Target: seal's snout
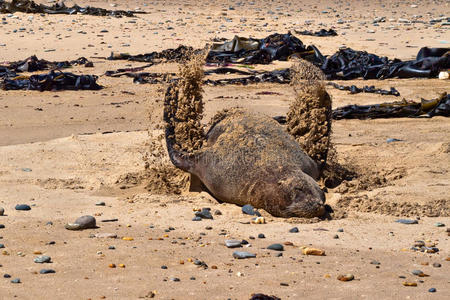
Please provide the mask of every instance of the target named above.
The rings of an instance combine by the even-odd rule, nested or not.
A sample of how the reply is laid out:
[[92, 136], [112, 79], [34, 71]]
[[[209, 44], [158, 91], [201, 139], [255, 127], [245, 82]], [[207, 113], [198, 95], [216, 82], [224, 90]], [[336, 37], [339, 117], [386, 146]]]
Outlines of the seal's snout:
[[286, 208], [286, 213], [288, 217], [301, 217], [305, 218], [320, 217], [324, 215], [326, 211], [323, 199], [319, 198], [313, 198], [315, 197], [307, 198], [303, 197], [298, 199]]

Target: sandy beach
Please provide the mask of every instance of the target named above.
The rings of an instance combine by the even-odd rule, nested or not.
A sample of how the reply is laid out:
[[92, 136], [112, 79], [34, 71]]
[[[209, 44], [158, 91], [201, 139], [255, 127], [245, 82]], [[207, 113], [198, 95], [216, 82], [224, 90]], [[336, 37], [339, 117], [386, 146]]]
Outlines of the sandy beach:
[[[404, 60], [413, 59], [421, 47], [450, 47], [450, 26], [429, 21], [450, 16], [449, 1], [393, 2], [387, 1], [165, 1], [104, 1], [96, 0], [64, 3], [116, 9], [146, 11], [131, 18], [80, 15], [0, 14], [0, 64], [24, 59], [32, 55], [52, 61], [73, 60], [83, 56], [93, 62], [94, 67], [75, 66], [67, 70], [76, 74], [96, 75], [103, 89], [96, 91], [0, 91], [0, 205], [5, 211], [0, 223], [0, 299], [250, 299], [252, 294], [261, 293], [287, 299], [449, 299], [450, 237], [448, 231], [450, 220], [450, 119], [445, 117], [360, 120], [333, 120], [332, 137], [340, 164], [355, 171], [356, 176], [326, 191], [326, 203], [337, 212], [331, 220], [278, 218], [260, 210], [267, 224], [253, 224], [237, 205], [219, 202], [207, 192], [189, 187], [189, 175], [171, 165], [165, 146], [162, 117], [165, 84], [134, 84], [132, 78], [104, 76], [106, 71], [146, 65], [140, 62], [102, 59], [113, 53], [142, 54], [185, 45], [200, 49], [215, 38], [231, 39], [236, 36], [263, 38], [270, 34], [292, 32], [306, 45], [316, 45], [324, 55], [332, 55], [342, 46]], [[260, 83], [249, 85], [204, 86], [205, 124], [220, 110], [237, 106], [274, 116], [285, 115], [295, 96], [291, 86], [272, 83]], [[371, 85], [385, 89], [396, 87], [401, 97], [362, 93], [353, 95], [327, 86], [334, 108], [350, 104], [374, 104], [404, 99], [411, 101], [429, 100], [449, 91], [449, 79], [394, 79], [334, 81], [346, 85]], [[68, 231], [63, 226], [84, 215], [95, 216], [98, 228], [79, 231]], [[298, 36], [294, 31], [323, 29], [336, 29], [337, 37]], [[178, 63], [161, 63], [147, 68], [146, 72], [178, 72]], [[255, 65], [256, 70], [273, 70], [292, 66], [293, 61], [276, 61], [267, 65]], [[196, 209], [211, 208], [213, 220], [192, 221]], [[324, 249], [325, 256], [302, 255], [302, 246]], [[429, 253], [411, 250], [418, 241], [440, 250]], [[250, 243], [238, 249], [226, 248], [225, 240], [245, 240]], [[257, 258], [234, 259], [234, 250], [253, 252]], [[41, 255], [51, 256], [51, 263], [39, 264], [32, 260]], [[353, 274], [354, 280], [344, 282], [336, 279], [341, 274]], [[284, 251], [268, 250], [268, 245], [282, 243]], [[15, 210], [17, 203], [30, 205], [30, 211]], [[417, 220], [417, 224], [400, 224], [397, 219]], [[55, 274], [39, 274], [43, 268], [55, 270]], [[414, 270], [423, 271], [426, 276], [413, 275]], [[298, 228], [297, 234], [289, 231], [294, 227]], [[11, 283], [18, 277], [21, 283]]]

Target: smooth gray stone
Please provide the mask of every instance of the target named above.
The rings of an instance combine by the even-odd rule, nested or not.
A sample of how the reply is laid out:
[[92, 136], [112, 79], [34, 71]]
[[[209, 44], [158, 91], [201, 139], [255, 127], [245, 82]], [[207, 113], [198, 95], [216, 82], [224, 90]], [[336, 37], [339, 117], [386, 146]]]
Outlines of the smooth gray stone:
[[233, 257], [238, 259], [255, 258], [256, 256], [257, 255], [252, 253], [240, 251], [236, 251], [234, 252], [233, 253]]

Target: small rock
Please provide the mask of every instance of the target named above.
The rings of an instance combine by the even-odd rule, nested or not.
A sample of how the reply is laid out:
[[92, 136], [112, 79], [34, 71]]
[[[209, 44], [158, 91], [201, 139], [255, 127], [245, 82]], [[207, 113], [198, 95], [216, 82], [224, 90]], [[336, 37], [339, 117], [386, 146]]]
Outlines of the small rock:
[[163, 266], [162, 264], [161, 269], [168, 269], [168, 267], [164, 265]]
[[115, 246], [109, 246], [108, 249], [111, 250], [115, 250], [116, 249]]
[[56, 271], [52, 269], [41, 269], [39, 273], [42, 274], [49, 274], [56, 273]]
[[256, 256], [257, 255], [252, 253], [240, 251], [236, 251], [234, 252], [233, 253], [233, 257], [237, 259], [238, 259], [255, 258]]
[[15, 206], [15, 208], [16, 210], [25, 211], [31, 210], [31, 207], [29, 205], [25, 204], [19, 204]]
[[434, 224], [434, 226], [439, 227], [444, 227], [445, 225], [445, 224], [438, 222]]
[[73, 224], [70, 223], [65, 225], [65, 228], [69, 230], [81, 230], [93, 228], [96, 228], [96, 219], [92, 216], [88, 215], [87, 215], [77, 218]]
[[377, 260], [373, 260], [369, 263], [375, 265], [380, 265], [380, 262], [376, 261]]
[[417, 283], [415, 282], [403, 282], [403, 285], [406, 286], [413, 287], [417, 287]]
[[5, 227], [5, 225], [4, 224], [0, 224], [0, 229], [4, 229]]
[[39, 256], [34, 259], [35, 264], [36, 263], [50, 263], [51, 261], [51, 257], [49, 256]]
[[222, 212], [219, 210], [215, 210], [214, 213], [214, 215], [222, 215]]
[[4, 244], [0, 244], [0, 249], [3, 248], [5, 248]]
[[395, 221], [395, 222], [403, 224], [418, 224], [418, 221], [417, 220], [409, 219], [399, 219]]
[[94, 237], [99, 238], [117, 238], [117, 234], [109, 233], [98, 233], [94, 235], [96, 236]]
[[442, 267], [441, 266], [441, 264], [439, 263], [433, 263], [433, 267], [438, 268]]
[[278, 251], [284, 251], [284, 249], [283, 245], [276, 243], [277, 244], [273, 244], [267, 247], [267, 249]]
[[0, 216], [3, 216], [5, 211], [3, 207], [0, 207]]
[[226, 240], [225, 243], [226, 247], [230, 248], [234, 248], [241, 247], [242, 245], [242, 241], [236, 240]]
[[242, 206], [242, 211], [244, 214], [260, 216], [260, 213], [256, 210], [255, 210], [253, 206], [249, 204]]
[[192, 221], [202, 221], [202, 218], [198, 216], [197, 216], [193, 218]]
[[306, 255], [323, 256], [325, 255], [325, 251], [320, 249], [305, 247], [303, 248], [302, 249], [302, 254]]
[[258, 234], [258, 238], [263, 239], [265, 238], [265, 235], [263, 233], [259, 233], [261, 234]]
[[340, 228], [336, 231], [339, 232], [344, 232], [344, 229], [342, 228]]
[[102, 202], [98, 202], [94, 205], [99, 206], [105, 206], [106, 205], [105, 202], [101, 201]]
[[427, 291], [431, 293], [432, 293], [436, 292], [436, 288], [431, 288]]
[[335, 239], [339, 239], [339, 234], [338, 236], [337, 234], [332, 237]]
[[4, 274], [3, 277], [6, 278], [11, 278], [11, 275], [9, 274]]
[[254, 219], [252, 219], [251, 223], [256, 224], [265, 224], [265, 218], [263, 217], [257, 217]]
[[21, 283], [20, 278], [16, 278], [12, 280], [11, 279], [11, 283], [15, 283], [16, 284]]
[[441, 71], [438, 76], [439, 79], [442, 80], [448, 80], [450, 77], [450, 73], [446, 71]]
[[202, 218], [203, 219], [213, 219], [213, 216], [212, 216], [209, 208], [202, 208], [201, 211], [199, 211], [195, 212], [195, 216], [198, 217]]
[[289, 232], [292, 233], [298, 233], [299, 231], [298, 227], [294, 227], [290, 229]]
[[388, 138], [386, 141], [386, 143], [390, 143], [403, 141], [401, 139], [393, 138]]
[[181, 281], [179, 280], [181, 279], [174, 277], [173, 277], [169, 279], [172, 281], [177, 282]]
[[354, 275], [352, 274], [346, 274], [344, 275], [339, 275], [337, 278], [338, 280], [343, 281], [352, 281], [354, 279]]

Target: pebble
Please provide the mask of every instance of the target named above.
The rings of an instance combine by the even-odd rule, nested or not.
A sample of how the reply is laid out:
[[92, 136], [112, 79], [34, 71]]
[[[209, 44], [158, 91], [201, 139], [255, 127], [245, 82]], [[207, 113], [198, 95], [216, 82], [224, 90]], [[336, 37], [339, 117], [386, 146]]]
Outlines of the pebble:
[[41, 269], [39, 273], [42, 274], [49, 274], [56, 273], [56, 271], [52, 269]]
[[244, 214], [260, 216], [260, 213], [256, 210], [255, 209], [252, 205], [248, 204], [242, 207], [242, 211]]
[[276, 243], [271, 245], [270, 245], [266, 248], [268, 249], [278, 251], [284, 251], [284, 249], [283, 245]]
[[26, 211], [31, 210], [31, 207], [29, 205], [25, 204], [19, 204], [15, 206], [16, 211], [17, 210]]
[[20, 278], [16, 278], [12, 280], [11, 279], [11, 283], [15, 283], [16, 284], [21, 283]]
[[201, 211], [199, 211], [195, 212], [195, 216], [198, 217], [202, 218], [203, 219], [213, 219], [213, 216], [212, 216], [209, 208], [202, 208]]
[[332, 237], [335, 239], [339, 239], [339, 234], [338, 236], [337, 234]]
[[181, 279], [174, 277], [173, 277], [169, 279], [172, 281], [177, 282], [181, 281], [179, 280]]
[[438, 268], [442, 267], [441, 266], [441, 264], [439, 263], [433, 263], [433, 267]]
[[6, 228], [5, 227], [5, 225], [4, 224], [0, 224], [0, 229]]
[[342, 228], [340, 228], [336, 231], [339, 232], [344, 232], [344, 229]]
[[253, 219], [252, 219], [251, 223], [256, 224], [265, 224], [265, 218], [263, 217], [257, 217]]
[[436, 292], [436, 288], [431, 288], [427, 291], [431, 293], [432, 293]]
[[305, 247], [302, 250], [302, 254], [306, 255], [323, 256], [325, 255], [325, 251], [320, 249]]
[[339, 275], [337, 278], [338, 280], [343, 281], [352, 281], [354, 279], [354, 275], [352, 274], [346, 274], [344, 275]]
[[450, 73], [445, 71], [441, 71], [438, 76], [439, 79], [442, 80], [446, 80], [450, 78]]
[[35, 264], [36, 263], [50, 263], [51, 261], [51, 257], [49, 256], [39, 256], [34, 259]]
[[262, 239], [266, 237], [265, 236], [263, 233], [259, 233], [261, 234], [258, 234], [258, 238]]
[[299, 231], [298, 227], [294, 227], [290, 229], [289, 232], [292, 233], [298, 233]]
[[373, 260], [369, 263], [375, 265], [380, 265], [381, 263], [375, 260]]
[[417, 287], [417, 283], [413, 282], [403, 282], [403, 285], [406, 286], [413, 287]]
[[418, 224], [418, 221], [417, 220], [407, 219], [399, 219], [395, 221], [395, 222], [403, 224]]
[[201, 217], [197, 216], [193, 218], [192, 221], [200, 221], [203, 219]]
[[403, 141], [401, 139], [393, 138], [388, 138], [386, 141], [386, 143], [398, 142]]
[[11, 278], [11, 275], [7, 274], [4, 274], [3, 277], [6, 278]]
[[226, 240], [225, 243], [226, 247], [230, 248], [234, 248], [241, 247], [242, 245], [242, 241], [236, 240]]
[[168, 269], [168, 267], [164, 265], [163, 266], [162, 264], [161, 269]]
[[3, 207], [0, 207], [0, 216], [3, 216], [4, 215], [4, 211], [5, 211]]
[[73, 224], [70, 223], [65, 225], [65, 228], [69, 230], [82, 230], [92, 228], [96, 228], [96, 220], [93, 216], [87, 215], [77, 218]]
[[439, 227], [444, 227], [445, 225], [445, 224], [438, 222], [434, 224], [434, 226]]
[[117, 238], [117, 234], [109, 233], [98, 233], [94, 235], [96, 238]]
[[101, 201], [102, 202], [98, 202], [94, 205], [99, 206], [105, 206], [106, 205], [105, 202]]
[[5, 248], [4, 244], [0, 244], [0, 249], [3, 248]]
[[221, 211], [216, 209], [214, 212], [214, 215], [222, 215], [222, 212]]
[[115, 246], [109, 246], [108, 249], [111, 250], [115, 250], [116, 249]]
[[233, 257], [237, 259], [238, 259], [255, 258], [256, 256], [257, 255], [249, 252], [238, 251], [234, 251], [236, 252], [233, 252]]

